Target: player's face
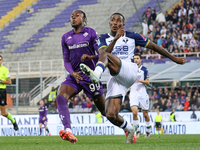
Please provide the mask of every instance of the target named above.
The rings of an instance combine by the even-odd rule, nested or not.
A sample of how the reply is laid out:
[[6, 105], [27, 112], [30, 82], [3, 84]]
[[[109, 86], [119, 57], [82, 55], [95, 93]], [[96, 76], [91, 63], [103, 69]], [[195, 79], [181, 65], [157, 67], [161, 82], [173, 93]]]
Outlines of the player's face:
[[44, 102], [42, 101], [40, 101], [40, 105], [43, 106], [44, 104]]
[[117, 32], [117, 30], [123, 26], [124, 26], [123, 17], [121, 15], [115, 14], [111, 17], [109, 24], [109, 25], [111, 29], [111, 31], [116, 32]]
[[71, 25], [73, 28], [76, 28], [82, 25], [85, 20], [85, 18], [83, 18], [83, 14], [82, 13], [78, 11], [74, 11], [71, 15], [70, 19]]
[[139, 56], [134, 56], [134, 63], [137, 63], [135, 64], [140, 65], [141, 64], [141, 60]]

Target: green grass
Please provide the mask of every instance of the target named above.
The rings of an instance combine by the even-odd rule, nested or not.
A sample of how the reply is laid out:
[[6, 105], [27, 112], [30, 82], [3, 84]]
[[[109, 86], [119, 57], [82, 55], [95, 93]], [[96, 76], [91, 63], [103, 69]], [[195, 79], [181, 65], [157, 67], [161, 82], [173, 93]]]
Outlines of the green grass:
[[130, 150], [185, 150], [200, 150], [200, 135], [153, 135], [152, 134], [150, 138], [144, 138], [144, 135], [137, 139], [137, 142], [132, 144], [126, 144], [125, 141], [125, 136], [119, 135], [104, 135], [100, 136], [77, 136], [78, 140], [77, 144], [73, 144], [67, 141], [62, 140], [60, 137], [56, 136], [50, 136], [52, 137], [46, 136], [29, 136], [23, 137], [25, 136], [18, 137], [20, 136], [10, 137], [0, 137], [0, 150]]

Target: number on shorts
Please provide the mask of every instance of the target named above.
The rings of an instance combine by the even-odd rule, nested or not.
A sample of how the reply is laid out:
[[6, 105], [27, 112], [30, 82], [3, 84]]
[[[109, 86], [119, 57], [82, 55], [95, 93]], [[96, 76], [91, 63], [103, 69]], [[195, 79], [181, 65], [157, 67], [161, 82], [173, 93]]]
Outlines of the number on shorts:
[[100, 88], [100, 84], [99, 83], [95, 84], [93, 84], [93, 83], [89, 85], [90, 91], [93, 92], [96, 90], [99, 90]]
[[148, 104], [148, 100], [146, 100], [146, 104]]

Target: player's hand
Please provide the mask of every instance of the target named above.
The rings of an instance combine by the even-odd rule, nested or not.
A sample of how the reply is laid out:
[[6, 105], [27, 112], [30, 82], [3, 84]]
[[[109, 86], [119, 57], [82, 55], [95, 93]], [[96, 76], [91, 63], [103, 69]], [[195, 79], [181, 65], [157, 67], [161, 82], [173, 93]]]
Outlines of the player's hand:
[[81, 58], [81, 62], [84, 62], [84, 60], [89, 60], [94, 59], [93, 56], [87, 55], [88, 54], [83, 54]]
[[46, 118], [44, 116], [42, 120], [44, 121]]
[[79, 82], [79, 80], [83, 80], [81, 76], [80, 77], [80, 72], [73, 72], [72, 75], [75, 79], [78, 84]]
[[125, 27], [124, 26], [119, 29], [118, 30], [116, 34], [115, 39], [117, 40], [122, 36], [124, 36], [125, 31]]
[[182, 65], [186, 63], [188, 61], [183, 57], [176, 57], [175, 62], [178, 64], [182, 64]]

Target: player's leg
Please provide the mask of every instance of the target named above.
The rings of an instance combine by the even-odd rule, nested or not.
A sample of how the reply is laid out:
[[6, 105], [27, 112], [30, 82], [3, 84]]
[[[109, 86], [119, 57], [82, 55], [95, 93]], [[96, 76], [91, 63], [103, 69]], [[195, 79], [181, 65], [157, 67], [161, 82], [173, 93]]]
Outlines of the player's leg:
[[18, 126], [16, 121], [9, 112], [6, 112], [7, 98], [7, 94], [5, 89], [1, 89], [0, 92], [0, 105], [1, 115], [5, 117], [11, 121], [13, 125], [15, 131], [19, 130], [18, 129]]
[[131, 124], [124, 119], [118, 114], [120, 110], [121, 106], [121, 97], [116, 97], [118, 98], [111, 98], [106, 101], [106, 116], [109, 121], [115, 125], [125, 130], [129, 130], [128, 131], [127, 143], [133, 143], [134, 139], [135, 126]]
[[[65, 130], [61, 130], [59, 133], [59, 134], [63, 140], [68, 140], [73, 143], [76, 143], [77, 141], [77, 139], [72, 133], [70, 119], [70, 115], [69, 110], [67, 104], [68, 99], [75, 95], [78, 92], [75, 89], [70, 86], [64, 83], [68, 82], [73, 83], [77, 82], [75, 81], [71, 81], [69, 76], [67, 78], [60, 87], [58, 91], [58, 94], [56, 98], [58, 111], [59, 112], [59, 116], [61, 119], [62, 123], [64, 126]], [[71, 84], [72, 86], [76, 87], [76, 84]]]
[[146, 133], [145, 137], [150, 137], [150, 128], [151, 128], [149, 115], [148, 114], [148, 110], [142, 110], [144, 118], [145, 118], [146, 126]]
[[44, 123], [44, 127], [47, 132], [48, 132], [49, 136], [51, 136], [51, 133], [50, 133], [48, 128], [46, 124], [47, 123]]
[[15, 132], [16, 131], [18, 130], [18, 126], [16, 121], [9, 112], [6, 112], [6, 106], [0, 106], [2, 116], [6, 117], [8, 119], [12, 122]]
[[131, 110], [133, 114], [133, 123], [137, 125], [137, 128], [136, 137], [139, 138], [141, 133], [139, 128], [139, 124], [138, 113], [138, 106], [133, 106], [132, 105]]
[[80, 64], [80, 68], [83, 72], [84, 74], [88, 75], [91, 79], [93, 83], [98, 83], [100, 78], [102, 74], [105, 70], [106, 67], [108, 67], [111, 75], [116, 75], [118, 74], [120, 69], [121, 63], [120, 59], [116, 56], [112, 54], [108, 53], [104, 51], [100, 53], [99, 57], [99, 61], [98, 61], [94, 71], [90, 69], [87, 65], [83, 64]]
[[94, 99], [93, 99], [96, 106], [103, 116], [106, 116], [105, 109], [105, 97], [106, 96], [102, 95], [98, 97]]
[[39, 123], [40, 133], [40, 137], [42, 134], [42, 123]]

